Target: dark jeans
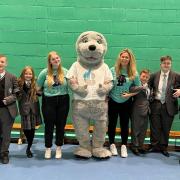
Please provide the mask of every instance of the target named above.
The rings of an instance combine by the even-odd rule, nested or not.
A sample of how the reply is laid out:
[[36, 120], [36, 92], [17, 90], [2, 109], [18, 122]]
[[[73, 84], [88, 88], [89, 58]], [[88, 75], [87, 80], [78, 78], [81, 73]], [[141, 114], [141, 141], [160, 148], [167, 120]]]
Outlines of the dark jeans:
[[118, 118], [119, 115], [120, 120], [121, 134], [122, 144], [126, 145], [128, 140], [129, 128], [129, 122], [131, 111], [132, 104], [132, 100], [131, 98], [125, 102], [123, 103], [118, 103], [114, 101], [110, 98], [109, 102], [108, 103], [108, 112], [109, 122], [108, 129], [109, 143], [112, 144], [114, 143], [116, 127]]
[[49, 148], [52, 146], [53, 135], [54, 127], [56, 127], [56, 139], [55, 143], [58, 147], [59, 146], [63, 145], [64, 135], [64, 127], [65, 127], [68, 114], [69, 110], [69, 96], [68, 94], [66, 95], [62, 95], [50, 97], [43, 96], [42, 103], [42, 111], [44, 119], [45, 127], [45, 145], [48, 149]]

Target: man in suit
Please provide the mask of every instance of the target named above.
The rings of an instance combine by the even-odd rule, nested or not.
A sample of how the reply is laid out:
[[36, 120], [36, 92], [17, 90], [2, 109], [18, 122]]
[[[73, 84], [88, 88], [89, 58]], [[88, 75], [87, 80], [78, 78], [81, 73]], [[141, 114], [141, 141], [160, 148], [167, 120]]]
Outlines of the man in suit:
[[169, 56], [164, 56], [160, 58], [160, 71], [157, 72], [151, 75], [149, 82], [150, 89], [151, 87], [153, 91], [153, 96], [152, 101], [150, 107], [151, 108], [150, 123], [151, 137], [150, 135], [151, 146], [149, 150], [151, 152], [160, 152], [167, 157], [169, 157], [169, 154], [167, 150], [169, 137], [169, 134], [175, 114], [179, 113], [178, 112], [178, 103], [177, 99], [173, 95], [175, 86], [179, 83], [179, 74], [176, 73], [171, 70], [172, 58]]
[[5, 70], [5, 68], [7, 65], [7, 59], [4, 55], [0, 55], [0, 154], [1, 160], [3, 164], [8, 164], [9, 162], [9, 156], [8, 158], [9, 151], [8, 151], [10, 143], [11, 133], [12, 126], [15, 118], [18, 112], [16, 104], [16, 94], [17, 92], [18, 94], [19, 90], [17, 82], [17, 78], [13, 75], [9, 73]]

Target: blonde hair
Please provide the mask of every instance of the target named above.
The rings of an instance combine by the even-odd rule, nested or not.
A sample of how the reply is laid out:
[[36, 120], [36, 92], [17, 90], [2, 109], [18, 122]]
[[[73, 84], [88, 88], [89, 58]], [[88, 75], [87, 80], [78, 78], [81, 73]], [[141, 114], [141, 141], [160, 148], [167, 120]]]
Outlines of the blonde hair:
[[124, 49], [120, 52], [118, 56], [115, 64], [115, 68], [116, 76], [119, 76], [121, 74], [122, 68], [123, 68], [121, 64], [121, 60], [120, 56], [124, 53], [126, 53], [124, 52], [128, 53], [130, 58], [129, 63], [127, 67], [127, 73], [130, 80], [134, 80], [136, 75], [137, 70], [136, 67], [136, 62], [135, 57], [130, 49], [126, 48], [127, 49]]
[[[54, 81], [53, 73], [53, 69], [51, 64], [50, 61], [54, 53], [55, 54], [59, 56], [57, 52], [56, 51], [52, 51], [50, 52], [49, 53], [47, 58], [48, 60], [48, 68], [47, 77], [47, 81], [48, 87], [51, 87]], [[57, 77], [60, 83], [63, 84], [64, 82], [64, 73], [62, 68], [61, 63], [60, 63], [57, 69]]]
[[18, 79], [18, 84], [20, 88], [20, 90], [23, 90], [23, 86], [25, 82], [25, 73], [28, 69], [31, 70], [32, 74], [32, 77], [30, 89], [30, 100], [34, 101], [33, 102], [37, 101], [37, 92], [36, 83], [35, 74], [33, 68], [30, 66], [26, 66], [22, 71], [19, 78]]

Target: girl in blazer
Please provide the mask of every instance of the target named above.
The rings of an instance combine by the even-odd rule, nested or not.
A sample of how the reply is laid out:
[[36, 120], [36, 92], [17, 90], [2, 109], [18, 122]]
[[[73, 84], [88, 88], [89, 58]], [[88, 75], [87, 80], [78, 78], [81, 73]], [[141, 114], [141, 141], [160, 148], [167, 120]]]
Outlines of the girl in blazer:
[[33, 142], [35, 131], [35, 127], [41, 124], [41, 120], [40, 109], [37, 93], [37, 89], [36, 84], [34, 70], [29, 66], [28, 66], [23, 69], [21, 74], [18, 80], [18, 82], [20, 89], [20, 94], [18, 100], [19, 107], [19, 111], [21, 116], [21, 124], [25, 135], [27, 139], [28, 145], [26, 151], [27, 157], [29, 158], [33, 157], [33, 155], [31, 151], [31, 147]]

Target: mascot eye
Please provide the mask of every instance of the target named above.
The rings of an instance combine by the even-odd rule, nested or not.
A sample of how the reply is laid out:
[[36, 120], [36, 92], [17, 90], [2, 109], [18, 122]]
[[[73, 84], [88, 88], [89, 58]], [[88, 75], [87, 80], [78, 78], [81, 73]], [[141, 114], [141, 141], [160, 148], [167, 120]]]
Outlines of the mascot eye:
[[97, 41], [98, 44], [102, 44], [102, 40], [100, 39], [98, 40]]
[[82, 41], [83, 43], [87, 43], [88, 42], [88, 38], [86, 38], [82, 39]]

